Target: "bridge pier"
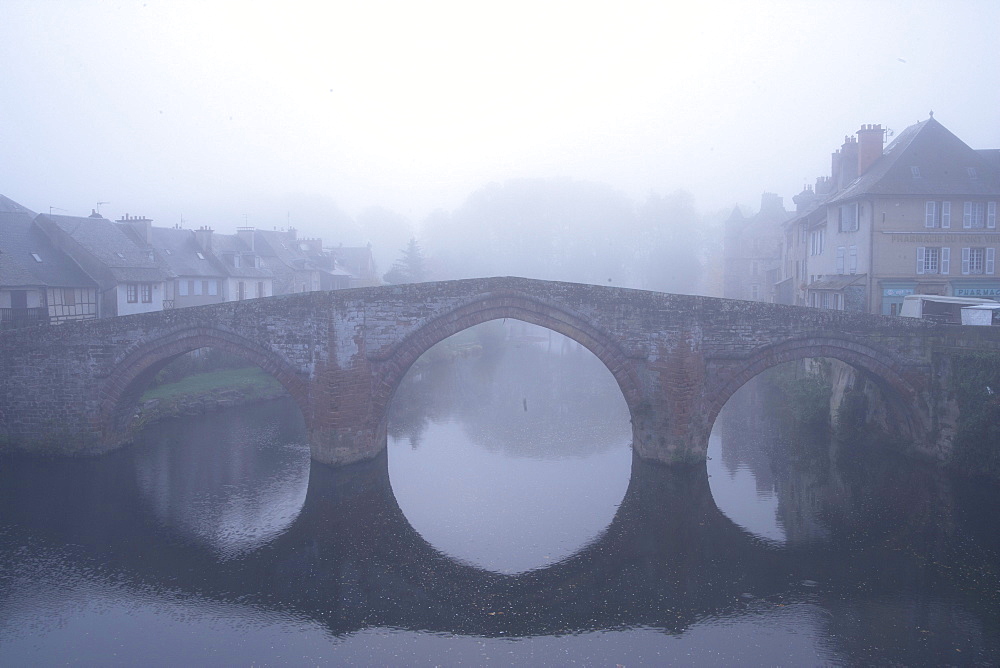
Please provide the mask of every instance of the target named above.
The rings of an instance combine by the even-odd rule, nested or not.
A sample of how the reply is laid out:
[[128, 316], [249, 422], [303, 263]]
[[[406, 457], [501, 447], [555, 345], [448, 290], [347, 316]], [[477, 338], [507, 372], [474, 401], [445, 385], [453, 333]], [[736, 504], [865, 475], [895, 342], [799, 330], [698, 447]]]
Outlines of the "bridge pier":
[[335, 466], [340, 466], [357, 463], [373, 459], [385, 451], [387, 444], [386, 426], [384, 424], [374, 429], [365, 426], [317, 428], [311, 429], [309, 434], [311, 457], [314, 462]]

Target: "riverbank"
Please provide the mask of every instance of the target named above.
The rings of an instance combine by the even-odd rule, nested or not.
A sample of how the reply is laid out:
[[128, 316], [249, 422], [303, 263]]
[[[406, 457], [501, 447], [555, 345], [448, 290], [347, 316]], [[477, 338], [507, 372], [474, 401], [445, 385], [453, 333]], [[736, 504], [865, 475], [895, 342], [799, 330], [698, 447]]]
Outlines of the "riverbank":
[[160, 385], [145, 392], [139, 402], [138, 418], [143, 426], [165, 419], [202, 414], [221, 409], [280, 398], [288, 394], [277, 380], [258, 367], [236, 368], [191, 375], [176, 382]]

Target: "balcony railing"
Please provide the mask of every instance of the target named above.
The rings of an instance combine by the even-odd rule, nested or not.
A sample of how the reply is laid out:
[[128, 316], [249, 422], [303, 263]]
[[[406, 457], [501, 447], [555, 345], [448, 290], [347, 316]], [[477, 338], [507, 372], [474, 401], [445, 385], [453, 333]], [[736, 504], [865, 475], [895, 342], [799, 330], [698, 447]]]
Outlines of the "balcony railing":
[[27, 327], [48, 324], [48, 309], [45, 307], [37, 308], [0, 308], [0, 328], [9, 329]]

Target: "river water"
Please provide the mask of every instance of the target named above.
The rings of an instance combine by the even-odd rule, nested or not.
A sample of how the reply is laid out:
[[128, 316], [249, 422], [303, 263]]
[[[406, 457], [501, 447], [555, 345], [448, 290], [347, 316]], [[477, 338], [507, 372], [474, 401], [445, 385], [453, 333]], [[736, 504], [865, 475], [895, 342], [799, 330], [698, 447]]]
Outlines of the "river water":
[[676, 470], [632, 459], [627, 410], [611, 376], [590, 353], [548, 331], [516, 327], [482, 336], [425, 357], [411, 370], [391, 405], [387, 454], [375, 461], [340, 469], [310, 465], [301, 417], [288, 400], [156, 424], [132, 448], [86, 462], [3, 458], [0, 473], [0, 665], [297, 665], [329, 663], [372, 665], [805, 665], [830, 664], [983, 665], [1000, 663], [1000, 487], [895, 458], [877, 446], [831, 445], [825, 434], [788, 436], [750, 385], [729, 403], [715, 427], [706, 468]]

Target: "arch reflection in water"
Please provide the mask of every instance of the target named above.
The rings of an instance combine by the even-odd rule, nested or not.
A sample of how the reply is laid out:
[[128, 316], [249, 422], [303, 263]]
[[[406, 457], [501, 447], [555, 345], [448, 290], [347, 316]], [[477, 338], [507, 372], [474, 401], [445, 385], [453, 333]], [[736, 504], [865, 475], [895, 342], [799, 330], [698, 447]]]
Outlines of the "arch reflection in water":
[[511, 320], [489, 322], [450, 338], [430, 350], [411, 369], [390, 407], [388, 467], [395, 497], [410, 523], [429, 543], [449, 556], [496, 572], [517, 573], [552, 564], [576, 552], [599, 535], [611, 521], [627, 489], [631, 463], [628, 408], [612, 375], [592, 353], [560, 334], [529, 324]]
[[290, 398], [227, 411], [208, 416], [199, 416], [157, 424], [142, 432], [134, 452], [135, 477], [142, 497], [160, 522], [188, 538], [206, 546], [222, 558], [232, 558], [258, 548], [288, 528], [298, 515], [305, 500], [309, 478], [310, 454], [300, 414]]
[[[386, 458], [344, 468], [311, 467], [306, 501], [292, 525], [259, 548], [226, 560], [202, 541], [177, 540], [176, 531], [157, 522], [137, 485], [132, 450], [95, 460], [6, 462], [0, 469], [0, 665], [79, 662], [92, 665], [149, 663], [151, 645], [167, 663], [302, 663], [519, 663], [551, 666], [572, 661], [647, 664], [954, 664], [958, 653], [970, 663], [993, 665], [1000, 659], [997, 554], [1000, 550], [996, 487], [952, 482], [937, 469], [894, 460], [811, 472], [822, 485], [808, 510], [826, 525], [832, 539], [819, 547], [764, 544], [733, 524], [715, 507], [704, 469], [675, 469], [635, 461], [626, 494], [611, 524], [595, 541], [555, 565], [514, 576], [492, 573], [443, 556], [414, 531], [392, 496]], [[98, 588], [100, 607], [72, 605], [73, 588], [93, 601]], [[156, 643], [115, 642], [121, 634], [156, 636]], [[801, 467], [777, 491], [804, 487], [794, 476]], [[788, 496], [793, 510], [806, 496]], [[148, 614], [135, 615], [139, 598]]]

